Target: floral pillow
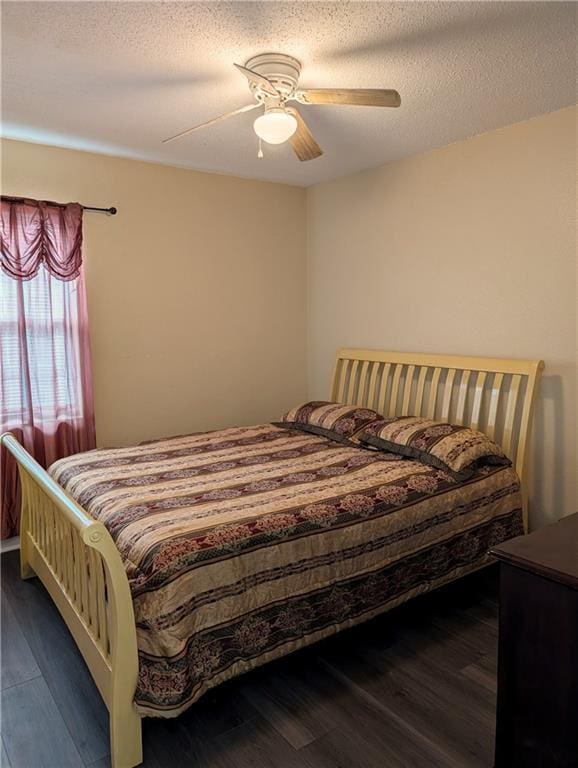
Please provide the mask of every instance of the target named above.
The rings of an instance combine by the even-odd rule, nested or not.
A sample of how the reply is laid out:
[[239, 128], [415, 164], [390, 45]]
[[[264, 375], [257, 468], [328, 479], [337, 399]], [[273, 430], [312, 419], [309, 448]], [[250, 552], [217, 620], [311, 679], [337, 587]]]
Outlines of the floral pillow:
[[463, 480], [471, 476], [477, 467], [485, 465], [511, 465], [510, 461], [505, 455], [500, 447], [481, 432], [470, 428], [426, 419], [422, 417], [404, 416], [391, 419], [381, 419], [366, 426], [357, 438], [362, 445], [366, 445], [417, 459], [442, 470], [450, 470], [459, 479]]
[[381, 420], [383, 417], [375, 411], [357, 406], [327, 401], [311, 401], [293, 408], [284, 415], [281, 423], [282, 427], [291, 425], [303, 430], [342, 441], [348, 441], [361, 430], [376, 420]]

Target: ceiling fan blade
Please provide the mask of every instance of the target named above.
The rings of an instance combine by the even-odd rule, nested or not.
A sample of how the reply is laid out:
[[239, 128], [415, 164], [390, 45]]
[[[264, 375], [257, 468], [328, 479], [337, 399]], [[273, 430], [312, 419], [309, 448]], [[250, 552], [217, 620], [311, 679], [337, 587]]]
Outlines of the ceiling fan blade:
[[401, 97], [397, 91], [385, 89], [308, 89], [297, 92], [298, 100], [306, 104], [327, 104], [390, 107], [399, 107], [401, 103]]
[[246, 112], [261, 106], [259, 103], [253, 103], [237, 109], [183, 131], [173, 136], [163, 140], [162, 143], [164, 144], [180, 138], [192, 132], [204, 127], [220, 122], [238, 114]]
[[296, 131], [290, 139], [290, 142], [295, 153], [300, 161], [306, 161], [314, 159], [322, 155], [323, 152], [315, 140], [310, 131], [302, 116], [296, 109], [287, 107], [287, 111], [297, 119], [298, 126]]
[[256, 72], [238, 64], [233, 65], [243, 74], [244, 74], [248, 81], [253, 84], [260, 87], [262, 91], [274, 97], [278, 98], [280, 95], [275, 87], [268, 79]]

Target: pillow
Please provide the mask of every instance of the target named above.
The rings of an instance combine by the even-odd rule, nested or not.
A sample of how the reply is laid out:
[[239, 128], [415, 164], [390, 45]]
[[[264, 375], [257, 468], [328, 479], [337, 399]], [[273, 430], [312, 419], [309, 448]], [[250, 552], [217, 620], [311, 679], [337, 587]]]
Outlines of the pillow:
[[359, 431], [376, 420], [382, 420], [382, 416], [373, 410], [345, 404], [327, 401], [311, 401], [293, 408], [284, 415], [280, 426], [287, 426], [291, 425], [297, 428], [344, 442], [348, 442]]
[[381, 419], [366, 426], [357, 437], [360, 443], [416, 459], [439, 469], [451, 471], [457, 479], [465, 480], [473, 474], [477, 467], [485, 465], [510, 465], [511, 463], [499, 446], [482, 433], [474, 429], [442, 422], [434, 421], [420, 417], [404, 416], [391, 419]]

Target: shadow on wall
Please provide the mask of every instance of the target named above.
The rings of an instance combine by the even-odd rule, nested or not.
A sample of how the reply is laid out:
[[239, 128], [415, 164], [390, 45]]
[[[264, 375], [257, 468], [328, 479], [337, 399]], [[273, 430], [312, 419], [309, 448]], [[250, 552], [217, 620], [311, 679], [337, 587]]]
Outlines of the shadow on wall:
[[[564, 477], [564, 443], [566, 431], [572, 427], [564, 422], [564, 397], [561, 377], [543, 375], [541, 381], [535, 408], [532, 435], [532, 488], [530, 504], [530, 531], [556, 521], [562, 516], [565, 505], [564, 492], [569, 480]], [[546, 422], [554, 426], [553, 436], [548, 444], [545, 439], [545, 426]]]

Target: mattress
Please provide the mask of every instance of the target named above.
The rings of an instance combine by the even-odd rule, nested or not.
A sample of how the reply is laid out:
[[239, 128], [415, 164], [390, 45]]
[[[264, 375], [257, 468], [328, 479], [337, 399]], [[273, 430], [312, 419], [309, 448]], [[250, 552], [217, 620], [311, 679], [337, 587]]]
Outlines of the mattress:
[[512, 467], [483, 467], [462, 484], [441, 470], [399, 455], [368, 449], [278, 425], [266, 424], [164, 439], [128, 448], [89, 451], [57, 461], [48, 472], [95, 518], [103, 522], [114, 539], [125, 564], [134, 603], [139, 657], [139, 677], [135, 698], [138, 712], [147, 715], [174, 717], [217, 684], [369, 618], [485, 564], [489, 547], [523, 532], [519, 481]]

